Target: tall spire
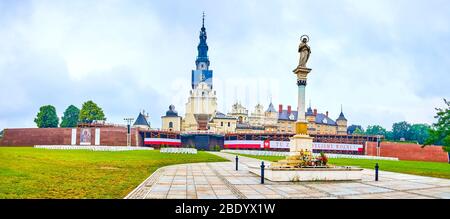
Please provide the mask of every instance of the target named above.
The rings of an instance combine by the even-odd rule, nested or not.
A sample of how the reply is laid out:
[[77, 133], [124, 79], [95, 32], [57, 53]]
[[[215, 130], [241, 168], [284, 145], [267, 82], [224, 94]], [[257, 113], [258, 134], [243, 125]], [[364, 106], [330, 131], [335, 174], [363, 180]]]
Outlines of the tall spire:
[[314, 114], [312, 110], [311, 99], [309, 99], [309, 107], [308, 107], [306, 112], [305, 113], [306, 116], [313, 116]]
[[202, 23], [202, 28], [204, 28], [205, 14], [204, 10], [203, 12]]
[[198, 55], [196, 61], [197, 68], [199, 69], [200, 64], [204, 63], [202, 64], [206, 65], [206, 69], [209, 69], [210, 62], [207, 52], [208, 54], [208, 49], [209, 49], [206, 41], [207, 39], [207, 35], [205, 25], [205, 14], [203, 11], [202, 22], [202, 26], [199, 37], [200, 41], [198, 47]]
[[341, 112], [337, 120], [343, 120], [347, 121], [347, 120], [344, 115], [343, 112], [343, 106], [341, 103]]

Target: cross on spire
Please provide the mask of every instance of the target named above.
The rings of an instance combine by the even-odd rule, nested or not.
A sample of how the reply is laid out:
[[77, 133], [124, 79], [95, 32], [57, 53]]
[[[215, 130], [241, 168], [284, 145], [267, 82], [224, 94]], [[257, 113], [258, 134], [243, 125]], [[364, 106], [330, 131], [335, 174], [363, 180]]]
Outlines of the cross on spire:
[[202, 27], [204, 27], [205, 17], [205, 13], [203, 10], [202, 23]]

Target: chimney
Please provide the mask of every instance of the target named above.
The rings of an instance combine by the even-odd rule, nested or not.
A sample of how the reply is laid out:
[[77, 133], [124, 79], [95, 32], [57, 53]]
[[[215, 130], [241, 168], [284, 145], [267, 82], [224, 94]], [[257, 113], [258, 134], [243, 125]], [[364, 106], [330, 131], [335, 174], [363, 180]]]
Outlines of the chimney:
[[279, 104], [279, 113], [282, 113], [283, 109], [283, 105], [281, 104]]
[[292, 111], [292, 109], [290, 105], [288, 105], [288, 115], [290, 115]]
[[330, 112], [326, 111], [326, 115], [328, 118], [329, 113]]
[[314, 116], [317, 116], [317, 109], [314, 109]]

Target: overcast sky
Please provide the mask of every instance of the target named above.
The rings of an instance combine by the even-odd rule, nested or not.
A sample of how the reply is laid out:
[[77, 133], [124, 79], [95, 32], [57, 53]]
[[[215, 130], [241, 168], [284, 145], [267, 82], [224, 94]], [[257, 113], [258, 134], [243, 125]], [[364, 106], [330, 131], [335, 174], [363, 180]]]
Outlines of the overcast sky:
[[214, 87], [217, 91], [219, 110], [228, 113], [234, 101], [239, 101], [251, 110], [259, 102], [266, 108], [271, 98], [276, 107], [280, 104], [296, 106], [296, 79], [292, 71], [298, 64], [297, 48], [301, 34], [309, 34], [312, 53], [308, 65], [312, 70], [307, 88], [307, 101], [320, 112], [328, 111], [333, 119], [337, 118], [342, 104], [349, 123], [362, 125], [379, 124], [390, 129], [393, 122], [405, 120], [412, 123], [434, 123], [435, 107], [443, 106], [442, 98], [450, 98], [450, 3], [446, 0], [374, 0], [356, 1], [344, 0], [313, 1], [285, 0], [280, 1], [250, 0], [206, 1], [198, 0], [175, 0], [171, 1], [73, 0], [33, 1], [0, 0], [0, 129], [18, 127], [35, 127], [34, 119], [40, 106], [50, 104], [56, 106], [59, 117], [71, 103], [80, 108], [84, 101], [93, 100], [103, 108], [109, 122], [123, 123], [123, 117], [136, 117], [143, 108], [150, 114], [153, 128], [160, 128], [160, 118], [172, 103], [182, 115], [188, 97], [191, 73], [194, 65], [202, 12], [205, 10], [211, 68], [214, 72]]

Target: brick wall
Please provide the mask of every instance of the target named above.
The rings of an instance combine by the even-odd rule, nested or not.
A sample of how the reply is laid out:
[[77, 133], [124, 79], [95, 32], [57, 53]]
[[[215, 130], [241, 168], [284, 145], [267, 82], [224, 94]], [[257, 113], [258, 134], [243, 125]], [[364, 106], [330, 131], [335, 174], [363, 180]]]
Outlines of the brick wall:
[[[3, 138], [0, 141], [0, 146], [23, 146], [46, 145], [70, 145], [72, 136], [72, 128], [23, 128], [19, 129], [5, 129]], [[107, 128], [100, 128], [100, 145], [111, 146], [125, 146], [127, 142], [126, 135], [127, 129], [119, 127], [109, 127]], [[138, 145], [142, 145], [142, 141], [137, 129], [132, 129], [131, 133], [132, 146], [136, 146], [136, 140]], [[95, 128], [91, 128], [91, 145], [95, 145]], [[76, 144], [80, 145], [80, 137], [81, 129], [77, 127]]]
[[4, 135], [0, 142], [0, 146], [23, 146], [46, 145], [70, 145], [71, 141], [71, 129], [63, 128], [57, 128], [59, 129], [51, 128], [44, 128], [40, 129], [36, 128], [25, 128], [21, 129], [4, 129]]
[[[123, 146], [127, 145], [127, 129], [125, 128], [101, 128], [100, 131], [100, 145], [115, 146]], [[133, 128], [132, 130], [131, 128], [131, 144], [132, 146], [136, 146], [136, 139], [138, 139], [138, 143], [140, 142], [137, 134], [138, 130]], [[137, 144], [140, 145], [142, 144]]]
[[[380, 156], [389, 157], [396, 157], [402, 160], [423, 161], [444, 162], [448, 162], [449, 157], [447, 152], [443, 151], [442, 146], [428, 146], [422, 149], [421, 145], [413, 144], [402, 143], [386, 142], [381, 142]], [[377, 151], [376, 147], [377, 143], [375, 142], [367, 142], [366, 153], [371, 156], [376, 156]]]

